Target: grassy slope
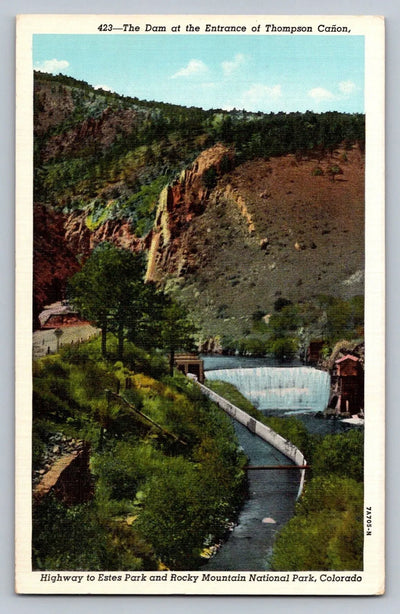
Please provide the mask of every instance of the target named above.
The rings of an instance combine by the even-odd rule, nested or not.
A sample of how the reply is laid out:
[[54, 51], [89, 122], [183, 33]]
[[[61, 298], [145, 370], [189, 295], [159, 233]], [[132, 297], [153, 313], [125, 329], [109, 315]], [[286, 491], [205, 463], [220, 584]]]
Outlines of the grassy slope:
[[[64, 349], [60, 354], [43, 358], [34, 363], [33, 461], [36, 470], [44, 466], [46, 449], [53, 446], [49, 437], [56, 433], [91, 443], [91, 467], [95, 482], [95, 496], [89, 503], [67, 507], [50, 495], [34, 508], [33, 535], [33, 561], [35, 569], [156, 569], [166, 565], [172, 569], [192, 569], [199, 565], [201, 549], [223, 536], [228, 521], [234, 516], [242, 498], [245, 459], [238, 449], [231, 423], [214, 405], [205, 400], [196, 386], [180, 374], [173, 378], [165, 376], [166, 363], [159, 357], [151, 356], [128, 344], [124, 364], [111, 360], [117, 346], [109, 340], [110, 361], [101, 360], [99, 340]], [[138, 415], [126, 404], [106, 399], [105, 388], [115, 390], [119, 380], [123, 398], [181, 441], [163, 433]], [[127, 391], [124, 387], [127, 376], [133, 384]]]
[[[259, 309], [270, 313], [276, 297], [283, 296], [293, 301], [305, 300], [326, 293], [346, 298], [363, 293], [364, 249], [364, 232], [363, 155], [355, 148], [346, 153], [347, 162], [340, 164], [345, 173], [333, 182], [326, 176], [312, 176], [317, 161], [302, 160], [298, 162], [291, 156], [251, 161], [240, 166], [221, 180], [211, 197], [205, 213], [194, 219], [184, 242], [198, 252], [198, 270], [188, 278], [180, 280], [179, 290], [188, 302], [202, 312], [208, 334], [236, 334], [249, 328], [251, 314]], [[239, 210], [238, 202], [244, 202], [254, 225], [254, 231], [250, 232], [248, 221]], [[339, 149], [334, 157], [323, 160], [319, 166], [327, 168], [345, 153]], [[262, 247], [262, 239], [268, 239], [267, 247]], [[227, 197], [227, 185], [231, 186]]]

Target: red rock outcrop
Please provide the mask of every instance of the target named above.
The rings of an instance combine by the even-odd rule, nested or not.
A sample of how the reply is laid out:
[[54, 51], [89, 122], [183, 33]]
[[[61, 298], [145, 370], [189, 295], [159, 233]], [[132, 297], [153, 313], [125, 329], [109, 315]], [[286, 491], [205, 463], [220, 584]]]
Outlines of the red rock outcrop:
[[33, 291], [33, 324], [34, 328], [40, 327], [38, 317], [45, 304], [52, 303], [65, 297], [66, 284], [69, 277], [80, 268], [76, 257], [76, 253], [65, 237], [64, 216], [43, 205], [35, 204], [34, 209]]
[[135, 251], [139, 251], [145, 248], [146, 242], [146, 238], [138, 238], [132, 231], [130, 224], [123, 220], [108, 220], [99, 226], [94, 230], [90, 231], [86, 223], [87, 214], [83, 212], [79, 213], [73, 212], [65, 220], [64, 224], [65, 234], [65, 239], [69, 247], [77, 254], [87, 257], [90, 253], [99, 243], [107, 241], [113, 243], [118, 247]]
[[118, 247], [135, 251], [141, 251], [149, 248], [151, 240], [152, 232], [148, 237], [140, 238], [136, 237], [127, 221], [119, 220], [108, 220], [91, 232], [86, 223], [87, 214], [83, 212], [74, 212], [66, 216], [43, 205], [35, 205], [34, 212], [34, 282], [33, 286], [34, 304], [34, 329], [39, 328], [38, 316], [45, 305], [65, 298], [67, 281], [78, 270], [84, 261], [98, 244], [105, 241], [111, 242]]
[[232, 150], [221, 144], [217, 144], [201, 153], [195, 161], [190, 169], [183, 171], [178, 179], [170, 185], [165, 187], [160, 196], [158, 208], [151, 238], [147, 276], [147, 280], [159, 281], [165, 272], [177, 275], [188, 273], [195, 264], [195, 253], [191, 253], [190, 246], [185, 244], [185, 231], [190, 225], [193, 219], [203, 213], [206, 208], [213, 182], [230, 163], [234, 155]]

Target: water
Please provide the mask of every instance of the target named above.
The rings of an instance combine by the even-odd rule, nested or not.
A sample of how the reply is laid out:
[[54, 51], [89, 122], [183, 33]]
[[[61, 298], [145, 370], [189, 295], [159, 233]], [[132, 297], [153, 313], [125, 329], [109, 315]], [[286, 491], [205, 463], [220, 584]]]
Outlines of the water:
[[[271, 415], [284, 416], [293, 415], [304, 424], [309, 432], [314, 434], [325, 435], [343, 432], [355, 428], [337, 419], [322, 419], [315, 416], [318, 411], [314, 410], [311, 411], [305, 407], [294, 410], [288, 409], [284, 410], [274, 408], [270, 409], [259, 407], [260, 411], [265, 415]], [[283, 364], [270, 357], [260, 358], [243, 357], [239, 356], [207, 355], [202, 355], [207, 378], [210, 370], [219, 372], [214, 379], [222, 379], [221, 374], [222, 370], [245, 368], [247, 370], [253, 367], [283, 367]], [[301, 361], [295, 361], [288, 363], [284, 363], [287, 370], [301, 365]], [[259, 404], [255, 399], [255, 405]]]
[[[270, 358], [252, 358], [229, 356], [207, 356], [203, 357], [207, 378], [227, 381], [233, 384], [266, 415], [283, 415], [293, 414], [304, 424], [309, 432], [324, 435], [354, 428], [337, 420], [329, 420], [315, 417], [316, 412], [324, 410], [328, 402], [330, 382], [328, 374], [308, 367], [300, 367], [295, 362], [285, 367]], [[278, 532], [292, 517], [299, 485], [300, 472], [293, 470], [248, 471], [249, 495], [240, 513], [238, 521], [228, 539], [202, 569], [211, 570], [264, 571], [270, 569], [270, 561], [274, 541]], [[292, 464], [287, 458], [266, 442], [251, 433], [242, 425], [233, 421], [238, 440], [249, 460], [250, 465]]]
[[231, 355], [205, 354], [200, 356], [204, 362], [204, 369], [208, 371], [214, 370], [243, 368], [271, 366], [272, 367], [287, 367], [300, 366], [303, 364], [298, 360], [294, 360], [289, 363], [280, 361], [271, 356], [263, 357], [251, 357]]
[[272, 415], [285, 416], [292, 415], [304, 425], [309, 433], [316, 435], [326, 436], [325, 435], [342, 433], [348, 430], [352, 430], [356, 427], [345, 423], [341, 420], [332, 418], [328, 419], [318, 417], [317, 418], [313, 412], [303, 412], [297, 411], [293, 413], [289, 412], [281, 413], [283, 412], [276, 412], [265, 410], [261, 412], [265, 415]]
[[[228, 541], [224, 543], [215, 556], [208, 561], [201, 569], [208, 570], [218, 570], [261, 571], [270, 569], [270, 559], [272, 552], [272, 546], [278, 532], [288, 521], [293, 515], [294, 507], [299, 486], [300, 472], [293, 470], [259, 470], [248, 472], [249, 496], [242, 509], [237, 524], [230, 535]], [[293, 464], [285, 456], [260, 438], [250, 432], [240, 423], [233, 421], [237, 437], [249, 459], [249, 465]]]
[[269, 367], [264, 366], [252, 368], [225, 368], [206, 371], [206, 378], [210, 380], [221, 380], [235, 385], [243, 395], [247, 398], [260, 410], [282, 410], [286, 412], [315, 412], [322, 411], [328, 406], [330, 387], [330, 378], [328, 373], [309, 367]]

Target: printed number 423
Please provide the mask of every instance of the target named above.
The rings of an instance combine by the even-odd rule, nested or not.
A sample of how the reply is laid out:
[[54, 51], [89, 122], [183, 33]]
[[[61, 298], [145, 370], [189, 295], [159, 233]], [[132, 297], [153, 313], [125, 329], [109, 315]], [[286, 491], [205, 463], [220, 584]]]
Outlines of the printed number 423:
[[98, 30], [101, 31], [112, 31], [113, 29], [113, 25], [111, 24], [102, 24], [98, 26]]

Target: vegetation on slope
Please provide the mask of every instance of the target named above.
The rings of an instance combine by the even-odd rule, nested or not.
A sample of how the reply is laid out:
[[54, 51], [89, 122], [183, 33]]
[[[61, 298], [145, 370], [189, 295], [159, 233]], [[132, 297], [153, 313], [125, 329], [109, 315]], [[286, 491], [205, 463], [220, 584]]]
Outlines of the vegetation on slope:
[[272, 565], [275, 570], [363, 570], [363, 431], [353, 430], [342, 434], [326, 436], [320, 444], [316, 446], [311, 460], [313, 467], [312, 479], [307, 482], [303, 496], [296, 505], [294, 517], [287, 523], [278, 536], [274, 549]]
[[319, 339], [324, 341], [323, 356], [329, 356], [336, 342], [340, 340], [350, 340], [364, 338], [364, 297], [359, 295], [346, 299], [335, 297], [331, 295], [319, 295], [316, 299], [293, 303], [287, 299], [280, 297], [275, 301], [273, 312], [269, 314], [260, 308], [252, 314], [251, 324], [245, 332], [245, 336], [226, 336], [221, 338], [221, 344], [225, 351], [245, 355], [264, 356], [270, 353], [280, 360], [290, 360], [299, 355], [304, 358], [309, 342], [313, 339]]
[[[199, 108], [145, 101], [95, 89], [86, 83], [61, 75], [55, 76], [36, 72], [34, 105], [36, 134], [35, 141], [35, 201], [50, 202], [60, 210], [67, 211], [84, 209], [97, 219], [127, 219], [133, 226], [137, 234], [142, 235], [150, 229], [154, 214], [154, 204], [161, 187], [170, 181], [204, 149], [218, 142], [235, 146], [237, 164], [256, 158], [296, 153], [300, 156], [311, 151], [320, 159], [341, 143], [364, 145], [364, 115], [352, 115], [334, 112], [318, 114], [312, 112], [267, 114], [240, 111], [204, 110]], [[58, 110], [62, 100], [65, 113]]]
[[[79, 346], [67, 346], [58, 354], [34, 362], [33, 395], [33, 457], [34, 469], [40, 464], [56, 433], [90, 442], [92, 451], [91, 466], [95, 481], [95, 494], [93, 500], [78, 506], [68, 507], [48, 496], [34, 508], [33, 550], [35, 567], [40, 569], [154, 569], [161, 564], [177, 569], [193, 568], [197, 566], [202, 548], [221, 537], [229, 520], [235, 513], [243, 495], [243, 457], [238, 450], [232, 426], [216, 407], [204, 399], [197, 387], [182, 375], [173, 375], [174, 351], [192, 347], [193, 330], [185, 311], [160, 290], [143, 282], [143, 257], [105, 242], [96, 248], [70, 283], [71, 296], [83, 314], [102, 328], [102, 338]], [[169, 370], [163, 353], [166, 349], [171, 354]], [[122, 390], [122, 399], [115, 394]]]
[[[34, 465], [38, 467], [52, 434], [59, 433], [90, 442], [92, 450], [91, 465], [95, 481], [95, 497], [87, 503], [68, 507], [50, 495], [33, 508], [33, 564], [35, 569], [84, 569], [93, 570], [158, 569], [163, 565], [175, 569], [192, 569], [199, 565], [201, 550], [222, 536], [242, 500], [245, 459], [238, 449], [230, 422], [214, 405], [203, 398], [197, 387], [183, 376], [168, 377], [166, 363], [160, 356], [148, 354], [130, 343], [126, 345], [124, 363], [117, 361], [117, 341], [110, 341], [108, 359], [101, 358], [100, 339], [75, 347], [64, 348], [59, 355], [47, 357], [34, 362], [33, 429]], [[128, 376], [133, 384], [121, 393], [127, 401], [180, 440], [168, 436], [144, 420], [132, 409], [112, 397], [107, 399], [105, 389], [117, 390], [123, 387]]]

